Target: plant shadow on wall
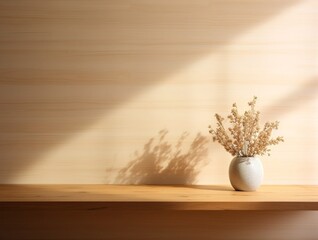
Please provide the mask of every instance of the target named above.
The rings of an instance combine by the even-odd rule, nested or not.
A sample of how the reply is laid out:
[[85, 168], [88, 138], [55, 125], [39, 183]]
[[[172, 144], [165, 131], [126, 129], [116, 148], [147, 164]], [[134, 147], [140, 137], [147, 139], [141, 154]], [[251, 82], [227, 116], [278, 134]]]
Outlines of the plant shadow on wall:
[[166, 139], [168, 132], [167, 130], [161, 130], [156, 137], [150, 138], [144, 146], [142, 152], [136, 151], [134, 157], [127, 165], [127, 166], [120, 170], [115, 180], [115, 183], [124, 184], [194, 184], [201, 169], [207, 164], [207, 154], [208, 150], [207, 145], [209, 142], [208, 138], [198, 133], [190, 143], [188, 147], [184, 145], [188, 145], [189, 133], [185, 132], [180, 136], [176, 144], [169, 143]]
[[[0, 51], [0, 110], [2, 114], [0, 129], [0, 160], [1, 164], [0, 181], [9, 183], [21, 178], [22, 174], [38, 162], [47, 160], [47, 156], [66, 146], [63, 160], [69, 165], [76, 164], [76, 155], [67, 156], [67, 152], [77, 152], [81, 147], [72, 142], [93, 125], [142, 93], [157, 85], [171, 75], [185, 68], [203, 57], [217, 52], [238, 36], [301, 1], [297, 0], [285, 1], [248, 1], [244, 2], [226, 1], [193, 1], [193, 5], [188, 2], [163, 2], [159, 0], [147, 3], [143, 1], [138, 2], [124, 1], [113, 3], [106, 1], [71, 3], [64, 4], [45, 1], [25, 1], [21, 11], [16, 11], [18, 4], [3, 4], [2, 15], [3, 21], [8, 23], [0, 39], [2, 43]], [[93, 141], [86, 137], [83, 145], [88, 145]], [[25, 16], [28, 11], [40, 18]], [[220, 72], [226, 72], [226, 69], [220, 68]], [[225, 81], [222, 75], [218, 80]]]

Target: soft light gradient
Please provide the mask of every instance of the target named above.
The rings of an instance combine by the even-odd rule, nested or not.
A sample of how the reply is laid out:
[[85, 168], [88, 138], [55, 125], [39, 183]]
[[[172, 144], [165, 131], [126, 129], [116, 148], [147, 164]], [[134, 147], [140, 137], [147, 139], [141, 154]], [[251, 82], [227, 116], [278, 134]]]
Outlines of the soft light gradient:
[[[0, 38], [1, 64], [1, 159], [0, 182], [5, 183], [147, 183], [228, 184], [228, 165], [232, 157], [219, 146], [210, 142], [207, 125], [215, 123], [212, 117], [215, 112], [227, 114], [233, 102], [237, 102], [241, 109], [246, 108], [246, 103], [255, 95], [259, 97], [258, 107], [262, 113], [263, 120], [280, 120], [281, 126], [277, 133], [285, 136], [286, 142], [274, 147], [272, 157], [263, 157], [266, 184], [318, 184], [317, 140], [318, 74], [317, 1], [246, 1], [240, 2], [224, 1], [166, 1], [133, 1], [127, 0], [95, 3], [55, 2], [15, 1], [1, 3], [2, 30]], [[199, 135], [200, 142], [194, 142]]]

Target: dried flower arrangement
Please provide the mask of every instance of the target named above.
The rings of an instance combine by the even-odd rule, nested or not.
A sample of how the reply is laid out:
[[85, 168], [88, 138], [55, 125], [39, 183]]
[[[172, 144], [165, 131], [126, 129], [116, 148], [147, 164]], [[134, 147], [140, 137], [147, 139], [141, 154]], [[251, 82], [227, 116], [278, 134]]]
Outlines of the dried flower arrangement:
[[236, 103], [234, 103], [232, 107], [231, 114], [227, 116], [232, 126], [228, 128], [228, 130], [232, 137], [230, 137], [225, 128], [223, 124], [225, 119], [218, 114], [215, 114], [217, 122], [217, 126], [214, 131], [210, 125], [209, 128], [209, 133], [213, 136], [213, 141], [217, 141], [225, 148], [227, 152], [234, 156], [245, 157], [252, 157], [256, 155], [270, 155], [270, 151], [269, 146], [277, 144], [284, 141], [283, 137], [281, 136], [275, 138], [271, 138], [272, 131], [275, 129], [277, 130], [279, 125], [279, 121], [271, 122], [266, 122], [262, 130], [259, 125], [259, 118], [260, 112], [255, 110], [255, 108], [257, 97], [254, 97], [252, 101], [247, 104], [251, 107], [248, 111], [245, 111], [243, 115], [239, 115]]

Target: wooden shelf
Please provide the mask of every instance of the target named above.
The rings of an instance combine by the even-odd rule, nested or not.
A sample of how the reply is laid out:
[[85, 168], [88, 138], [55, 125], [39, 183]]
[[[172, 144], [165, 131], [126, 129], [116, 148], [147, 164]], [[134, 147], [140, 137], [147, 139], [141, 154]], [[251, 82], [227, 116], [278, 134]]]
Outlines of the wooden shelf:
[[54, 209], [59, 208], [65, 209], [108, 210], [214, 210], [318, 210], [318, 186], [302, 186], [298, 185], [272, 186], [263, 186], [256, 192], [241, 192], [233, 191], [231, 187], [227, 186], [185, 186], [179, 185], [173, 186], [141, 185], [0, 185], [0, 210], [36, 208]]

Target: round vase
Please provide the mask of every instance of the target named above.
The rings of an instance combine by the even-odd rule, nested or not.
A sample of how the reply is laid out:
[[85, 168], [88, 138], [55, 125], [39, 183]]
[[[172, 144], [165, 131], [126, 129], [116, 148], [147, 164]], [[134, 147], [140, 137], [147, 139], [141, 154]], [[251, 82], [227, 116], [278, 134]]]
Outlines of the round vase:
[[235, 190], [240, 191], [256, 191], [257, 189], [261, 184], [263, 180], [263, 167], [262, 163], [260, 159], [256, 157], [235, 157], [231, 162], [229, 169], [229, 176], [231, 184]]

